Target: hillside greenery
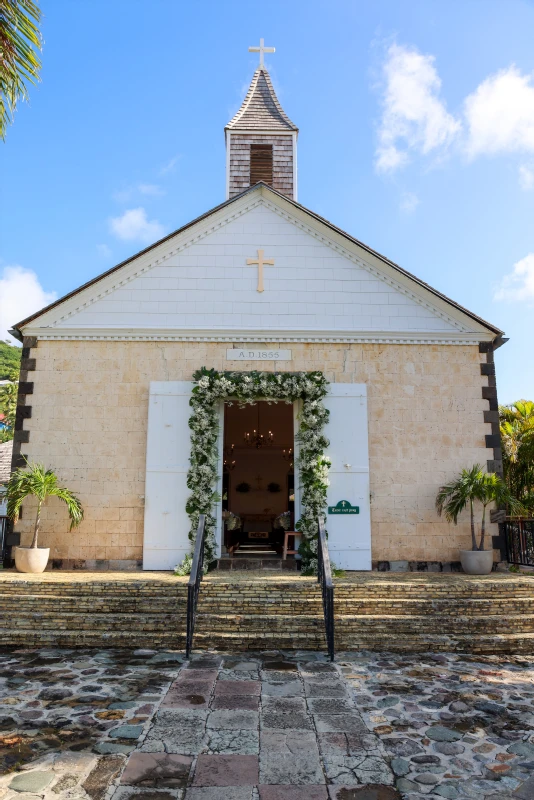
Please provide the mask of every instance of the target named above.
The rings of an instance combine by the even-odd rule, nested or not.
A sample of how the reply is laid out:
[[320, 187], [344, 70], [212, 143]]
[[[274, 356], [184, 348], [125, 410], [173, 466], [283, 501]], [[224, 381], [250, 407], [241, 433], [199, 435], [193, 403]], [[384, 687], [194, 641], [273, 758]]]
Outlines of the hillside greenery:
[[0, 380], [18, 380], [18, 374], [20, 369], [21, 353], [21, 348], [11, 345], [7, 342], [0, 340]]

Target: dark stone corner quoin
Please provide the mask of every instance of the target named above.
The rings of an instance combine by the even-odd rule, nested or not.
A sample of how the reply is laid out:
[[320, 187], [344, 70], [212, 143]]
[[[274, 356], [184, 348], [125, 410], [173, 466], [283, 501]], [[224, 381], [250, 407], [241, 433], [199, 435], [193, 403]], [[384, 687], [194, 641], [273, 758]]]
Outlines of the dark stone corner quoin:
[[[27, 401], [33, 393], [34, 385], [30, 374], [36, 370], [36, 361], [35, 352], [38, 345], [37, 337], [24, 337], [23, 342], [16, 411], [11, 468], [12, 471], [25, 464], [25, 456], [22, 452], [22, 445], [30, 442], [30, 431], [24, 428], [24, 421], [32, 418], [32, 407]], [[6, 555], [4, 563], [5, 568], [14, 566], [14, 561], [12, 557], [12, 548], [20, 544], [20, 534], [13, 531], [13, 524], [9, 523], [6, 539]]]
[[[484, 422], [491, 425], [491, 433], [485, 436], [485, 447], [493, 450], [493, 459], [487, 459], [487, 471], [503, 477], [503, 464], [500, 431], [496, 375], [494, 359], [494, 350], [506, 343], [508, 339], [501, 336], [494, 342], [479, 342], [479, 353], [486, 356], [486, 362], [480, 364], [480, 373], [487, 378], [488, 385], [482, 387], [482, 398], [489, 401], [489, 409], [484, 411]], [[506, 540], [504, 527], [504, 523], [499, 523], [499, 534], [492, 537], [493, 548], [500, 551], [501, 560], [507, 560]]]

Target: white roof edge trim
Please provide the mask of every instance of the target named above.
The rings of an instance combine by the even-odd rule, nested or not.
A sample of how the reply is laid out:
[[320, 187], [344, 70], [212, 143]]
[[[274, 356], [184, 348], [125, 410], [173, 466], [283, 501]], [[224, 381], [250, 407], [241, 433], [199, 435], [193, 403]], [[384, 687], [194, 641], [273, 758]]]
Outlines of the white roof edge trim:
[[490, 331], [486, 331], [484, 335], [477, 333], [449, 332], [401, 331], [389, 331], [385, 332], [373, 330], [350, 331], [342, 330], [285, 330], [245, 329], [241, 330], [229, 329], [166, 329], [162, 328], [144, 329], [120, 328], [65, 328], [57, 329], [29, 327], [25, 331], [26, 335], [49, 341], [69, 340], [160, 341], [192, 341], [231, 342], [235, 344], [243, 342], [268, 342], [272, 343], [301, 342], [305, 343], [322, 342], [424, 344], [467, 345], [476, 345], [481, 341], [491, 341], [493, 337]]

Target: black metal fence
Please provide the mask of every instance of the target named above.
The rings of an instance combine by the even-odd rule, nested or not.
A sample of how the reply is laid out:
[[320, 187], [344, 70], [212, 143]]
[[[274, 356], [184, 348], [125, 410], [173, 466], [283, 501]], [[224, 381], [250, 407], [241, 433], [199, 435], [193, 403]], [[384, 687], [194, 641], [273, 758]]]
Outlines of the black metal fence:
[[534, 566], [534, 519], [524, 520], [508, 520], [503, 524], [505, 529], [507, 556], [508, 562], [519, 565], [530, 566]]
[[205, 515], [200, 515], [196, 539], [191, 572], [188, 585], [187, 620], [186, 643], [186, 657], [189, 658], [193, 643], [193, 639], [196, 617], [196, 613], [199, 590], [203, 574], [205, 543]]
[[318, 523], [318, 546], [317, 550], [318, 564], [318, 581], [321, 585], [326, 638], [328, 653], [332, 662], [334, 660], [335, 650], [334, 605], [334, 590], [332, 578], [330, 561], [323, 519], [319, 516]]
[[0, 517], [0, 566], [7, 561], [7, 540], [8, 526], [9, 520], [5, 517]]

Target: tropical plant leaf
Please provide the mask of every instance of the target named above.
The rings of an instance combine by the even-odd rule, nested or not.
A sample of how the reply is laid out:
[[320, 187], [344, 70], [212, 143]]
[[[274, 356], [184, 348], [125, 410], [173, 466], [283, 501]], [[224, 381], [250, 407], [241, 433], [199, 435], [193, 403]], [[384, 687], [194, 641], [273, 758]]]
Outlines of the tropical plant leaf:
[[64, 487], [58, 486], [58, 479], [55, 473], [40, 463], [27, 462], [26, 466], [17, 468], [12, 474], [6, 487], [7, 509], [7, 516], [16, 523], [19, 518], [23, 501], [30, 496], [36, 497], [38, 501], [38, 507], [34, 537], [32, 547], [36, 546], [40, 517], [41, 506], [52, 496], [56, 496], [66, 504], [70, 520], [70, 531], [80, 525], [84, 517], [84, 512], [80, 501], [74, 493]]
[[40, 80], [41, 61], [37, 53], [42, 48], [42, 39], [39, 27], [41, 13], [37, 4], [31, 0], [0, 0], [0, 138], [5, 139], [7, 127], [12, 123], [15, 110], [19, 101], [28, 99], [28, 83], [35, 84]]

